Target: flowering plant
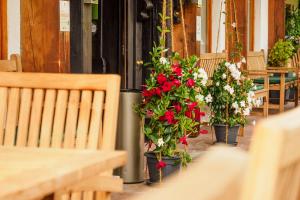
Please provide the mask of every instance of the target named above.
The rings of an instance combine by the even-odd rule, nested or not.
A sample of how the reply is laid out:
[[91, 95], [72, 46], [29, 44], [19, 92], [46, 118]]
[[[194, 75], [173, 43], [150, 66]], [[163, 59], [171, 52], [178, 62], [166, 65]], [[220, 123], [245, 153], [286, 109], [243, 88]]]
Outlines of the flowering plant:
[[241, 64], [246, 61], [243, 58], [243, 61], [238, 63], [222, 62], [215, 71], [212, 78], [212, 84], [207, 88], [208, 96], [211, 96], [213, 100], [209, 103], [208, 103], [211, 108], [212, 112], [211, 121], [212, 124], [225, 124], [231, 127], [237, 125], [244, 125], [246, 122], [246, 116], [250, 115], [253, 106], [256, 106], [257, 102], [254, 98], [254, 93], [252, 90], [254, 86], [252, 80], [246, 78], [240, 70]]
[[162, 56], [167, 50], [160, 46], [154, 47], [151, 53], [152, 61], [148, 65], [152, 71], [150, 75], [146, 80], [146, 84], [142, 93], [143, 98], [143, 102], [137, 106], [137, 111], [140, 115], [149, 119], [149, 123], [145, 124], [144, 131], [145, 135], [150, 141], [150, 145], [155, 144], [154, 152], [158, 159], [157, 169], [163, 168], [165, 165], [161, 159], [164, 156], [172, 157], [180, 155], [183, 166], [191, 160], [191, 159], [185, 148], [180, 151], [176, 144], [188, 145], [187, 138], [189, 134], [202, 133], [206, 133], [206, 130], [199, 130], [199, 126], [201, 121], [201, 117], [206, 114], [200, 111], [200, 106], [204, 104], [205, 99], [203, 95], [206, 90], [206, 85], [208, 78], [205, 71], [196, 67], [198, 58], [194, 56], [189, 58], [183, 59], [175, 52], [169, 57]]

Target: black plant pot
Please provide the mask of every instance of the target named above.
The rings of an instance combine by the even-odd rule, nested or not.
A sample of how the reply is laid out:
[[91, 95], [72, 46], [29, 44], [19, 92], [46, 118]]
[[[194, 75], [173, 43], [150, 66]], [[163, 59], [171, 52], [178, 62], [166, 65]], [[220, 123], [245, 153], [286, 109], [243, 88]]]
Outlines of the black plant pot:
[[[149, 172], [149, 183], [155, 183], [160, 181], [160, 173], [156, 166], [158, 162], [155, 153], [151, 152], [146, 152], [145, 155], [147, 159], [147, 163]], [[162, 178], [166, 177], [180, 170], [181, 166], [181, 158], [179, 157], [162, 157], [162, 161], [166, 163], [166, 167], [162, 168]]]
[[[216, 125], [214, 125], [215, 135], [216, 135], [217, 143], [226, 143], [226, 125], [220, 124]], [[227, 144], [235, 145], [237, 144], [236, 142], [240, 126], [241, 125], [235, 125], [237, 126], [229, 127], [228, 128], [228, 133]]]

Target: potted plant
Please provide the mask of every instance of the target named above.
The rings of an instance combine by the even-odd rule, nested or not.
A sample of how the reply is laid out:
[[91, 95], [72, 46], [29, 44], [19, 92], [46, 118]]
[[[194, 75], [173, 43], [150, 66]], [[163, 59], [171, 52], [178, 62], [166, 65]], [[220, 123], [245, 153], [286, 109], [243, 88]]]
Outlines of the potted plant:
[[222, 62], [215, 71], [212, 78], [212, 84], [208, 88], [207, 92], [207, 96], [211, 96], [212, 101], [208, 103], [210, 107], [212, 112], [211, 119], [211, 124], [214, 126], [217, 142], [225, 143], [235, 145], [238, 132], [240, 127], [245, 125], [247, 116], [250, 115], [251, 110], [253, 106], [256, 102], [254, 99], [254, 92], [250, 91], [253, 87], [253, 84], [251, 80], [246, 78], [239, 68], [241, 66], [241, 62], [237, 64], [228, 62]]
[[281, 38], [280, 40], [276, 42], [274, 46], [271, 50], [268, 57], [268, 62], [269, 66], [278, 67], [290, 66], [290, 59], [293, 55], [295, 49], [291, 41], [287, 40], [288, 41], [283, 41]]
[[[144, 127], [145, 136], [149, 139], [149, 148], [151, 151], [145, 153], [149, 170], [150, 182], [157, 182], [162, 180], [162, 178], [179, 169], [181, 165], [185, 165], [191, 161], [191, 158], [187, 151], [188, 142], [187, 139], [190, 134], [199, 133], [206, 133], [206, 130], [199, 130], [199, 125], [202, 117], [206, 114], [200, 110], [200, 106], [204, 104], [205, 100], [204, 94], [206, 89], [206, 85], [208, 78], [205, 71], [196, 67], [198, 59], [194, 56], [184, 59], [180, 58], [179, 54], [175, 53], [168, 57], [163, 56], [166, 50], [161, 46], [153, 47], [153, 51], [150, 53], [152, 58], [148, 66], [152, 72], [146, 80], [146, 84], [142, 93], [143, 102], [136, 107], [136, 111], [143, 117], [148, 118], [149, 122]], [[178, 144], [179, 144], [185, 148], [179, 148]]]

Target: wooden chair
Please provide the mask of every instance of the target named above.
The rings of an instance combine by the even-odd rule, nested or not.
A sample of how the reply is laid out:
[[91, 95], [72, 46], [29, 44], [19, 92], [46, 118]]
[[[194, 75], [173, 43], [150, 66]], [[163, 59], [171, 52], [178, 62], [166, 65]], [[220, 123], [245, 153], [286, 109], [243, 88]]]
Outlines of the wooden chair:
[[0, 60], [0, 71], [5, 72], [22, 72], [22, 68], [21, 59], [20, 55], [16, 54], [12, 54], [10, 57], [10, 60]]
[[[259, 52], [248, 52], [248, 70], [253, 72], [262, 73], [267, 73], [272, 76], [269, 76], [269, 90], [275, 91], [279, 91], [280, 95], [279, 101], [280, 101], [279, 105], [273, 104], [269, 104], [269, 108], [274, 109], [278, 109], [280, 113], [284, 111], [285, 94], [285, 90], [294, 87], [296, 88], [296, 95], [294, 96], [298, 96], [298, 78], [298, 74], [296, 75], [297, 77], [293, 78], [286, 78], [285, 75], [290, 72], [296, 72], [296, 68], [276, 67], [267, 67], [267, 65], [265, 62], [264, 52], [263, 50]], [[261, 78], [259, 79], [254, 79], [255, 84], [263, 84], [266, 82], [265, 79]], [[298, 98], [294, 98], [295, 106], [299, 105], [298, 104]], [[276, 73], [281, 75], [278, 77], [272, 75]]]
[[174, 177], [172, 177], [157, 190], [152, 190], [134, 198], [132, 200], [168, 199], [177, 200], [181, 199], [198, 200], [279, 200], [287, 199], [290, 200], [300, 200], [300, 153], [299, 149], [300, 141], [300, 107], [286, 113], [268, 118], [257, 125], [255, 129], [254, 139], [248, 155], [243, 151], [229, 147], [215, 147], [206, 153], [186, 170]]
[[249, 164], [246, 170], [245, 182], [243, 185], [242, 196], [241, 200], [282, 200], [280, 199], [296, 200], [300, 200], [300, 153], [299, 149], [300, 143], [300, 108], [298, 108], [281, 115], [276, 116], [259, 124], [256, 126], [253, 141], [250, 150]]
[[211, 79], [216, 68], [218, 67], [219, 63], [220, 63], [226, 60], [226, 53], [205, 53], [200, 55], [200, 59], [199, 61], [200, 67], [204, 68], [204, 69], [207, 73], [209, 78]]
[[[300, 49], [298, 49], [297, 54], [296, 52], [292, 58], [292, 67], [296, 68], [298, 72], [297, 75], [298, 73], [298, 85], [300, 82]], [[298, 88], [298, 98], [300, 94], [299, 90], [299, 86]]]
[[263, 98], [263, 107], [262, 105], [263, 111], [263, 115], [264, 117], [268, 117], [269, 103], [269, 76], [265, 68], [264, 56], [263, 51], [261, 52], [248, 52], [247, 55], [247, 71], [248, 77], [255, 81], [255, 79], [259, 79], [264, 81], [261, 83], [255, 84], [256, 88], [255, 93], [255, 98]]
[[[114, 150], [115, 146], [120, 84], [120, 77], [117, 75], [85, 75], [38, 73], [22, 73], [0, 72], [0, 145], [46, 148], [68, 148]], [[55, 195], [55, 199], [70, 199], [74, 200], [81, 199], [87, 200], [94, 199], [108, 199], [110, 192], [122, 191], [122, 180], [112, 177], [112, 171], [111, 171], [85, 182], [79, 183], [73, 187], [59, 192]], [[97, 195], [93, 191], [104, 191], [107, 193], [98, 192]]]

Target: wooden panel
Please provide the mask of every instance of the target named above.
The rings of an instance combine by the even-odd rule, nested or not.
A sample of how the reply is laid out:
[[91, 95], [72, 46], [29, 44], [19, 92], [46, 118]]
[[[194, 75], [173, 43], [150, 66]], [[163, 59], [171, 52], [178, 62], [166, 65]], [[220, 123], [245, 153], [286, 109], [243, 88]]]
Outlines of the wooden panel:
[[38, 139], [39, 139], [39, 135], [41, 122], [42, 108], [43, 107], [44, 91], [41, 89], [35, 89], [34, 92], [32, 105], [31, 112], [30, 124], [29, 129], [28, 146], [33, 147], [37, 146], [39, 142]]
[[63, 138], [65, 123], [65, 119], [67, 106], [68, 96], [68, 91], [66, 90], [59, 90], [58, 92], [56, 104], [54, 120], [53, 131], [52, 138], [52, 142], [51, 146], [53, 147], [60, 148], [62, 147]]
[[40, 147], [48, 147], [50, 146], [52, 127], [53, 123], [54, 111], [56, 95], [56, 91], [54, 90], [48, 90], [46, 91], [44, 107], [43, 113], [41, 130], [40, 141]]
[[26, 146], [27, 142], [28, 131], [30, 115], [32, 99], [32, 89], [26, 88], [27, 89], [23, 89], [21, 95], [21, 101], [19, 118], [23, 120], [19, 120], [18, 128], [17, 145], [18, 146]]
[[268, 45], [269, 49], [273, 47], [276, 42], [280, 39], [284, 39], [285, 35], [285, 0], [269, 0], [269, 14], [268, 38]]
[[0, 60], [3, 59], [7, 59], [7, 47], [8, 43], [7, 38], [7, 0], [0, 0]]
[[4, 145], [9, 146], [13, 146], [15, 142], [16, 130], [18, 121], [19, 109], [20, 93], [20, 89], [18, 88], [11, 88], [9, 91], [8, 101], [7, 118], [6, 124], [5, 131]]
[[76, 139], [76, 148], [86, 148], [87, 142], [88, 129], [89, 129], [90, 114], [92, 102], [92, 92], [90, 91], [83, 91], [81, 95], [81, 100], [79, 116], [77, 132]]
[[[196, 17], [198, 13], [198, 11], [197, 4], [189, 4], [184, 6], [184, 14], [186, 31], [187, 41], [188, 51], [189, 55], [199, 55], [201, 51], [197, 51], [196, 32]], [[178, 52], [182, 56], [186, 56], [184, 50], [184, 44], [183, 31], [182, 24], [176, 24], [178, 25], [174, 25], [174, 50]]]
[[64, 142], [64, 148], [74, 148], [75, 144], [75, 139], [77, 127], [77, 120], [79, 107], [80, 91], [76, 90], [74, 92], [74, 90], [70, 92], [70, 95], [68, 105], [68, 109], [66, 121], [65, 137]]
[[102, 128], [102, 122], [104, 103], [104, 92], [100, 91], [101, 92], [95, 92], [94, 95], [92, 110], [91, 115], [91, 121], [90, 126], [88, 139], [88, 143], [87, 148], [97, 149], [99, 147], [100, 139], [102, 139], [102, 133], [103, 135]]
[[68, 72], [69, 70], [69, 50], [69, 34], [61, 33], [59, 31], [59, 0], [54, 0], [50, 1], [46, 0], [37, 0], [25, 1], [21, 1], [21, 43], [23, 67], [24, 71], [31, 72], [31, 71], [38, 72]]
[[6, 114], [8, 102], [8, 89], [6, 88], [0, 88], [0, 145], [4, 144], [3, 143], [4, 132], [6, 119]]

